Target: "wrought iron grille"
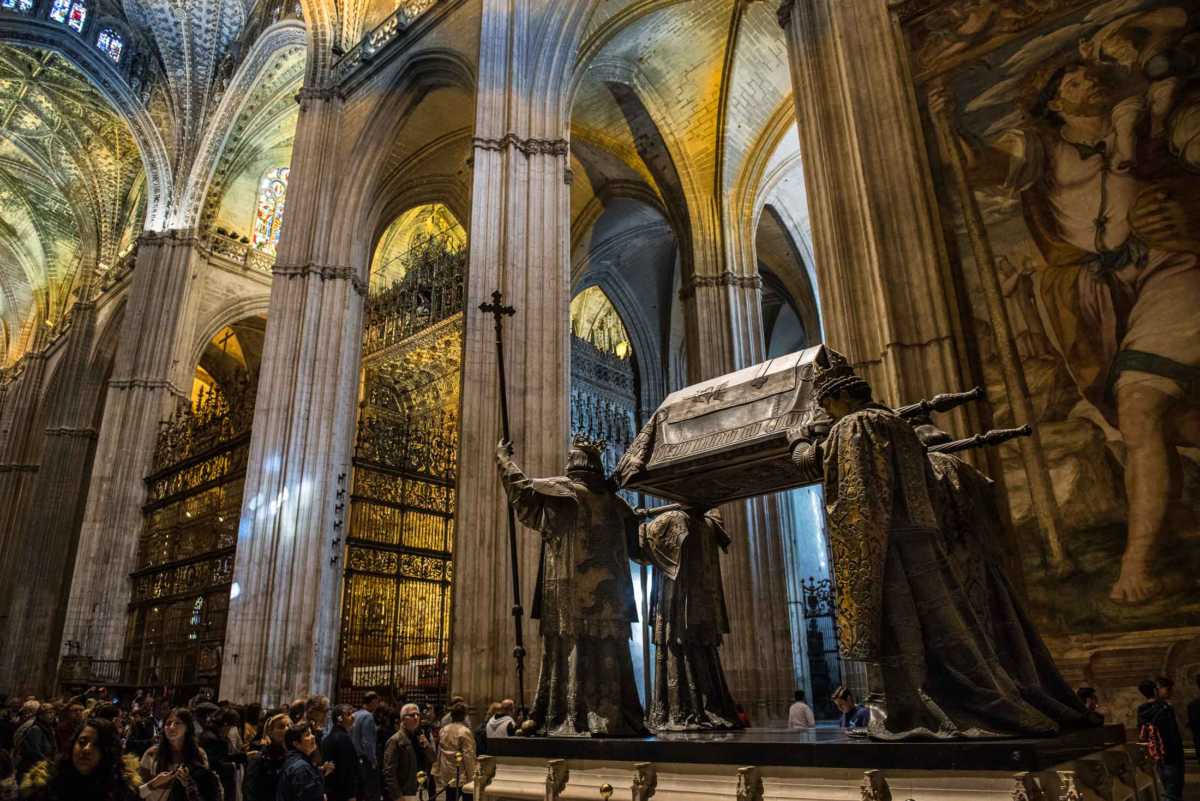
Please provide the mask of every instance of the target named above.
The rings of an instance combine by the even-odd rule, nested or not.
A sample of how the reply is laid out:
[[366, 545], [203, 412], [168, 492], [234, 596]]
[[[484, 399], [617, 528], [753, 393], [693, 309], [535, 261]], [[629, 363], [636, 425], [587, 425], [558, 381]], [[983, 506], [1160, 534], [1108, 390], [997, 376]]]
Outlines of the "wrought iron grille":
[[357, 427], [346, 554], [337, 694], [342, 703], [356, 703], [371, 689], [395, 702], [444, 703], [448, 692], [450, 627], [453, 574], [454, 516], [457, 474], [459, 369], [466, 251], [447, 235], [416, 236], [408, 250], [382, 271], [399, 273], [401, 278], [368, 298], [363, 338], [364, 394]]
[[191, 409], [182, 409], [162, 424], [156, 445], [153, 473], [146, 478], [149, 499], [144, 508], [136, 571], [131, 574], [132, 592], [127, 631], [128, 684], [172, 687], [181, 695], [203, 686], [218, 685], [221, 661], [254, 402], [254, 384], [244, 377], [224, 390], [205, 393]]
[[364, 358], [404, 341], [440, 322], [462, 312], [464, 303], [464, 278], [468, 252], [447, 235], [420, 235], [414, 238], [412, 247], [391, 264], [383, 265], [388, 272], [400, 272], [402, 277], [380, 291], [371, 293], [366, 302], [363, 347]]
[[396, 702], [443, 703], [447, 693], [458, 437], [457, 416], [450, 413], [396, 419], [366, 410], [360, 417], [354, 467], [342, 618], [339, 694], [340, 702], [358, 702], [367, 690], [375, 690]]
[[835, 588], [831, 579], [818, 579], [811, 577], [801, 583], [804, 616], [807, 621], [807, 649], [810, 677], [813, 692], [812, 705], [816, 717], [822, 719], [836, 719], [839, 714], [831, 699], [832, 692], [842, 683], [841, 668], [837, 639]]

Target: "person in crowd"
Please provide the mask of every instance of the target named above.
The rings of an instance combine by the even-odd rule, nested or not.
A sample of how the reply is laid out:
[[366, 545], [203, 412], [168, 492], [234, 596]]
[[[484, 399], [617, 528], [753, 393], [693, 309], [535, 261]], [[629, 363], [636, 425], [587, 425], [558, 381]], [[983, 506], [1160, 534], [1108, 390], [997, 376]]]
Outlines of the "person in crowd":
[[314, 735], [317, 737], [318, 749], [329, 729], [328, 721], [330, 706], [330, 699], [323, 695], [312, 695], [306, 700], [305, 711], [305, 718], [312, 726]]
[[[1200, 763], [1200, 695], [1189, 703], [1187, 707], [1187, 713], [1188, 727], [1192, 732], [1196, 759]], [[1200, 673], [1196, 677], [1197, 689], [1200, 689]]]
[[58, 721], [55, 728], [56, 751], [61, 754], [66, 752], [72, 739], [75, 735], [83, 719], [84, 705], [76, 700], [70, 700], [58, 716]]
[[838, 687], [832, 695], [832, 699], [841, 714], [841, 728], [845, 730], [864, 729], [869, 723], [869, 710], [865, 707], [856, 703], [854, 696], [846, 687]]
[[243, 723], [242, 742], [248, 745], [254, 742], [259, 738], [263, 712], [261, 704], [253, 703], [245, 706], [243, 710]]
[[135, 759], [123, 757], [121, 741], [115, 726], [109, 720], [93, 718], [80, 725], [57, 760], [40, 762], [27, 773], [21, 786], [21, 797], [33, 801], [134, 801], [139, 798], [140, 777]]
[[20, 716], [19, 712], [20, 704], [19, 699], [4, 697], [0, 705], [0, 749], [11, 753], [13, 749], [13, 740], [16, 729], [20, 723]]
[[191, 711], [185, 708], [177, 708], [168, 712], [164, 721], [162, 741], [145, 752], [140, 763], [140, 771], [143, 784], [138, 788], [142, 797], [151, 801], [220, 801], [222, 794], [221, 780], [209, 767], [208, 757], [198, 744], [196, 724]]
[[380, 704], [380, 695], [372, 691], [365, 695], [362, 707], [354, 713], [351, 731], [351, 738], [360, 760], [360, 765], [363, 777], [363, 792], [362, 801], [380, 801], [380, 786], [379, 761], [377, 757], [377, 727], [375, 713]]
[[751, 727], [751, 720], [747, 712], [742, 704], [735, 704], [735, 711], [737, 720], [740, 728], [747, 729]]
[[1094, 688], [1087, 686], [1077, 688], [1077, 695], [1088, 711], [1097, 715], [1101, 718], [1106, 717], [1106, 712], [1100, 707], [1098, 694]]
[[197, 742], [206, 755], [209, 768], [219, 777], [225, 797], [232, 801], [233, 797], [236, 766], [232, 760], [228, 741], [223, 732], [222, 716], [223, 712], [220, 707], [210, 702], [203, 702], [197, 705], [193, 711], [197, 729]]
[[241, 786], [243, 782], [246, 762], [245, 743], [242, 738], [243, 729], [241, 717], [236, 708], [231, 705], [223, 709], [219, 716], [221, 732], [227, 743], [228, 784], [225, 785], [225, 801], [241, 801]]
[[499, 704], [499, 708], [495, 709], [488, 722], [486, 732], [488, 741], [497, 738], [510, 737], [515, 736], [517, 727], [513, 715], [515, 704], [511, 699], [506, 699]]
[[401, 727], [388, 741], [384, 755], [383, 777], [389, 798], [393, 801], [410, 801], [416, 798], [418, 789], [417, 773], [423, 771], [427, 772], [435, 756], [432, 744], [421, 728], [421, 711], [416, 704], [408, 703], [401, 708]]
[[484, 755], [488, 754], [488, 728], [493, 718], [500, 712], [501, 708], [500, 704], [494, 702], [489, 705], [483, 720], [475, 729], [475, 738], [477, 751], [477, 755]]
[[794, 703], [789, 707], [788, 724], [788, 729], [811, 729], [815, 727], [815, 719], [812, 709], [806, 702], [805, 692], [797, 689], [794, 694]]
[[306, 720], [307, 699], [299, 698], [293, 701], [286, 710], [290, 718], [294, 721], [294, 725]]
[[1137, 714], [1140, 741], [1146, 744], [1151, 758], [1156, 767], [1163, 790], [1163, 801], [1182, 801], [1184, 781], [1184, 745], [1175, 712], [1169, 700], [1173, 689], [1173, 682], [1169, 677], [1161, 676], [1153, 680], [1146, 680], [1140, 683], [1138, 689], [1147, 701], [1138, 707]]
[[254, 750], [248, 753], [249, 759], [242, 785], [242, 794], [245, 801], [275, 801], [280, 777], [287, 757], [285, 742], [286, 732], [292, 727], [292, 722], [286, 714], [277, 714], [269, 718], [262, 728], [263, 737], [254, 743]]
[[287, 758], [280, 777], [275, 801], [325, 801], [325, 788], [323, 771], [313, 764], [313, 756], [317, 749], [316, 739], [311, 724], [306, 720], [288, 727], [284, 737], [284, 744], [287, 751]]
[[22, 722], [15, 732], [14, 745], [18, 781], [22, 780], [26, 772], [36, 764], [53, 758], [55, 751], [54, 729], [55, 711], [52, 705], [40, 703], [32, 698], [21, 707]]
[[333, 724], [329, 734], [322, 740], [321, 751], [324, 764], [333, 766], [332, 772], [326, 780], [326, 794], [329, 801], [356, 801], [361, 775], [359, 756], [351, 735], [354, 722], [354, 709], [350, 705], [342, 704], [334, 707]]
[[[440, 721], [440, 725], [444, 727], [452, 722], [451, 711], [456, 704], [462, 704], [466, 707], [466, 701], [464, 697], [455, 695], [451, 698], [449, 706]], [[468, 708], [468, 713], [463, 723], [470, 729], [474, 730], [475, 728]]]
[[131, 714], [126, 743], [126, 749], [140, 760], [148, 748], [153, 745], [156, 733], [153, 720], [147, 713], [147, 708], [143, 705], [134, 708]]
[[10, 751], [6, 749], [0, 749], [0, 801], [15, 801], [18, 797], [18, 788], [15, 773], [15, 768]]
[[460, 794], [466, 791], [462, 789], [470, 783], [475, 772], [476, 756], [475, 740], [467, 721], [467, 708], [460, 698], [456, 703], [452, 704], [448, 713], [450, 721], [441, 728], [434, 774], [445, 791], [445, 801], [458, 801]]

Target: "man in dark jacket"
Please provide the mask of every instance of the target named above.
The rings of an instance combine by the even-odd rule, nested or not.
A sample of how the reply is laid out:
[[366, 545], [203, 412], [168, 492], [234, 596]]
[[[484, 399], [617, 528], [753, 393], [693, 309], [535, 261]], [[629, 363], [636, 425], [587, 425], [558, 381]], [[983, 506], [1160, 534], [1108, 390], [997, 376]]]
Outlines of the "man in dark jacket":
[[419, 707], [415, 704], [406, 704], [401, 711], [401, 728], [388, 740], [384, 756], [384, 783], [390, 799], [397, 801], [416, 798], [418, 791], [417, 773], [423, 771], [427, 773], [435, 755], [432, 745], [420, 729], [421, 717]]
[[43, 761], [52, 760], [56, 752], [53, 727], [55, 714], [54, 708], [49, 704], [41, 704], [35, 700], [29, 700], [21, 709], [23, 721], [16, 731], [14, 738], [14, 748], [17, 758], [16, 763], [17, 775], [20, 780], [35, 765]]
[[1146, 680], [1139, 684], [1139, 691], [1149, 700], [1138, 707], [1137, 716], [1140, 738], [1149, 743], [1151, 755], [1155, 762], [1163, 788], [1163, 801], [1182, 801], [1184, 781], [1184, 749], [1182, 737], [1174, 709], [1169, 701], [1173, 687], [1173, 681], [1163, 675], [1152, 681]]
[[326, 794], [329, 801], [356, 801], [360, 780], [359, 757], [350, 733], [354, 722], [354, 709], [351, 705], [342, 704], [334, 708], [334, 719], [332, 728], [321, 744], [321, 751], [325, 764], [333, 764], [333, 771], [326, 780]]

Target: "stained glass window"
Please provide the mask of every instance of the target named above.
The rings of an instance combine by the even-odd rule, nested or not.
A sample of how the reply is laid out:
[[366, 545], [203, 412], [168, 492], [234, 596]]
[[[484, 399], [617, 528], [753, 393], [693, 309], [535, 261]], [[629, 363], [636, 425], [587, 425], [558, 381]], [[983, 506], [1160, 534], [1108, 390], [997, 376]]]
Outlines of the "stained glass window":
[[50, 17], [53, 21], [65, 24], [77, 32], [82, 32], [88, 11], [86, 4], [77, 0], [53, 0], [50, 12]]
[[33, 10], [34, 0], [0, 0], [0, 7], [17, 11], [20, 13], [28, 13]]
[[287, 183], [290, 170], [288, 167], [278, 167], [267, 171], [260, 183], [253, 236], [253, 244], [256, 249], [274, 256], [279, 238], [283, 217]]
[[101, 32], [97, 40], [97, 47], [116, 63], [120, 62], [122, 56], [123, 46], [123, 39], [119, 34], [110, 29], [107, 29]]

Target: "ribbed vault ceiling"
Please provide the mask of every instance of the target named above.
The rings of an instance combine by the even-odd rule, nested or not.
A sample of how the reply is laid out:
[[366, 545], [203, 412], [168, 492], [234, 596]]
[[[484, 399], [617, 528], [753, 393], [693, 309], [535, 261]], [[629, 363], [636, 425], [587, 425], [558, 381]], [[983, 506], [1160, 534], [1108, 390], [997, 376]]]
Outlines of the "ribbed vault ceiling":
[[0, 319], [4, 326], [3, 354], [22, 349], [33, 327], [48, 319], [53, 322], [64, 312], [74, 288], [99, 268], [108, 268], [119, 255], [124, 228], [134, 215], [142, 169], [140, 155], [126, 124], [74, 66], [57, 53], [0, 45]]

